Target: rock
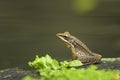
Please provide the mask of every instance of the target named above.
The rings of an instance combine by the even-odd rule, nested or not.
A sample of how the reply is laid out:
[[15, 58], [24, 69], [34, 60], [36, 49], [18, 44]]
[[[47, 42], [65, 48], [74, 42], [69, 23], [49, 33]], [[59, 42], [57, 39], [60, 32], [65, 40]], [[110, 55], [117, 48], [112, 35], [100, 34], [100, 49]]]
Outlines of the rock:
[[[39, 73], [38, 75], [34, 70], [34, 72], [21, 69], [17, 68], [10, 68], [8, 69], [0, 70], [0, 80], [23, 80], [21, 79], [28, 75], [37, 79], [41, 78], [40, 77]], [[101, 63], [95, 64], [93, 65], [95, 65], [99, 68], [97, 69], [102, 69], [109, 70], [107, 69], [112, 70], [120, 70], [120, 58], [103, 58], [101, 61]], [[91, 65], [85, 65], [77, 67], [78, 68], [86, 68], [90, 66]]]
[[[111, 70], [120, 70], [120, 58], [103, 58], [100, 63], [94, 64], [93, 65], [97, 66], [100, 71], [100, 69]], [[91, 65], [82, 65], [84, 66], [75, 67], [78, 68], [87, 68]]]
[[35, 78], [39, 77], [41, 77], [37, 75], [37, 74], [30, 71], [26, 71], [22, 69], [16, 68], [10, 68], [8, 69], [0, 70], [0, 80], [22, 80], [22, 78], [28, 75], [33, 77], [37, 77]]
[[107, 69], [116, 70], [120, 70], [120, 58], [104, 58], [102, 59], [100, 64], [97, 64], [99, 70], [100, 69]]

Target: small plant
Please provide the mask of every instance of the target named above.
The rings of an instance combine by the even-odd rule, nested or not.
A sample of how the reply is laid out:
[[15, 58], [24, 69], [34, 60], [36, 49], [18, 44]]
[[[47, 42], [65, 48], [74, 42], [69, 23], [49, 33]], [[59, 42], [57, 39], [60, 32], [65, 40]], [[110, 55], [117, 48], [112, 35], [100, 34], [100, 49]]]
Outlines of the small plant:
[[[88, 68], [87, 69], [83, 68], [77, 69], [75, 67], [83, 65], [80, 61], [76, 60], [71, 61], [67, 62], [69, 61], [64, 61], [60, 62], [55, 59], [52, 59], [49, 55], [45, 55], [47, 56], [41, 57], [36, 56], [35, 60], [31, 62], [28, 63], [30, 67], [31, 67], [35, 68], [38, 73], [39, 71], [39, 73], [41, 76], [42, 77], [38, 80], [120, 80], [120, 71], [118, 70], [106, 70], [108, 71], [104, 70], [97, 70], [97, 67], [92, 65]], [[27, 76], [22, 80], [37, 80], [29, 76]]]

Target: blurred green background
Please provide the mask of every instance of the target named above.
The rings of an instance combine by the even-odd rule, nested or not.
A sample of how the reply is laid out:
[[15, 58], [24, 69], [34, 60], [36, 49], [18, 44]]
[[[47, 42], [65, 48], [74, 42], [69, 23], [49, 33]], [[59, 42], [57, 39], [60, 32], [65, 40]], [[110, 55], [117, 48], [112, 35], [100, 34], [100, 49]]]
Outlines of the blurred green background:
[[63, 42], [56, 37], [56, 33], [60, 32], [69, 31], [69, 32], [77, 37], [83, 42], [94, 52], [99, 53], [105, 57], [120, 57], [120, 0], [0, 0], [0, 69], [2, 69], [12, 67], [28, 68], [27, 62], [34, 59], [36, 54], [40, 56], [47, 54], [48, 54], [55, 58], [59, 60], [70, 59], [71, 57], [71, 53], [69, 49], [65, 46]]

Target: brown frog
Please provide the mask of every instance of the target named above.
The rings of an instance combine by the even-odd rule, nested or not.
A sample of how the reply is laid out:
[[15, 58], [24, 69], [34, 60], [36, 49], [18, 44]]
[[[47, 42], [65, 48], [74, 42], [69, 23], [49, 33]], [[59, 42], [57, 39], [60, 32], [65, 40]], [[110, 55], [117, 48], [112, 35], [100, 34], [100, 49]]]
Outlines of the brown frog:
[[67, 44], [67, 47], [71, 49], [72, 53], [72, 59], [76, 59], [79, 60], [84, 64], [90, 64], [99, 63], [102, 57], [101, 55], [94, 53], [82, 42], [80, 40], [73, 36], [68, 32], [63, 32], [65, 33], [58, 33], [56, 34], [58, 38], [59, 38]]

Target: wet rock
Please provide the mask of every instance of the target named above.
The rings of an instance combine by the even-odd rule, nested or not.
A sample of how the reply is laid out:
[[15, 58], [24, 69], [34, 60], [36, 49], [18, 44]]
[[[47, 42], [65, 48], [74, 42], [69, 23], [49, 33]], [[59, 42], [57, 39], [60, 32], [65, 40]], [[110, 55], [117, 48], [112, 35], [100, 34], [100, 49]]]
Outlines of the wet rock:
[[100, 69], [105, 69], [116, 70], [120, 70], [120, 58], [103, 58], [100, 64], [97, 64], [99, 70]]
[[[120, 58], [103, 58], [100, 63], [95, 64], [91, 64], [97, 66], [100, 71], [100, 69], [111, 70], [120, 70]], [[87, 68], [92, 65], [82, 65], [84, 66], [75, 67], [78, 68]]]
[[[41, 78], [40, 77], [39, 74], [37, 74], [34, 70], [34, 72], [21, 69], [17, 68], [10, 68], [8, 69], [0, 70], [0, 80], [23, 80], [21, 79], [28, 75], [37, 79]], [[100, 63], [96, 64], [93, 65], [95, 65], [99, 68], [98, 69], [113, 70], [120, 70], [120, 58], [103, 58]], [[78, 68], [87, 68], [91, 65], [85, 65], [77, 67]]]
[[37, 75], [37, 74], [30, 71], [26, 71], [22, 69], [16, 68], [10, 68], [8, 69], [0, 70], [0, 80], [22, 80], [22, 78], [28, 75], [33, 77], [37, 77], [35, 78], [39, 77], [41, 77]]

